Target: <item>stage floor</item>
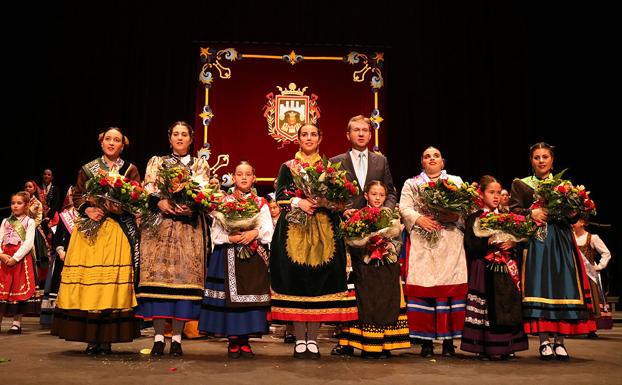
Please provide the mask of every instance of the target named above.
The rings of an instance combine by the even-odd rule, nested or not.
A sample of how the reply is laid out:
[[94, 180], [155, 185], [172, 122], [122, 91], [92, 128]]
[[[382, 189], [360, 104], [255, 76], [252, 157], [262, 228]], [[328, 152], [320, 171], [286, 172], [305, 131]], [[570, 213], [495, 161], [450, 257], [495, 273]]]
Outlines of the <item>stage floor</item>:
[[[145, 329], [142, 337], [130, 343], [113, 345], [113, 355], [102, 357], [92, 357], [84, 355], [85, 344], [64, 341], [50, 335], [48, 330], [39, 328], [38, 318], [24, 318], [22, 335], [6, 335], [11, 320], [4, 318], [0, 335], [0, 376], [3, 384], [62, 384], [66, 385], [103, 384], [151, 384], [155, 385], [190, 384], [289, 384], [293, 385], [312, 384], [518, 384], [526, 385], [545, 384], [620, 384], [622, 376], [622, 324], [616, 323], [613, 330], [599, 331], [599, 339], [575, 338], [567, 339], [566, 345], [572, 358], [569, 362], [544, 362], [539, 360], [537, 351], [538, 339], [530, 336], [530, 350], [518, 353], [518, 358], [510, 361], [481, 362], [473, 355], [459, 351], [455, 358], [435, 357], [431, 359], [419, 357], [419, 346], [397, 352], [393, 358], [385, 360], [362, 359], [358, 357], [341, 358], [329, 355], [334, 343], [331, 327], [323, 327], [320, 336], [321, 360], [299, 360], [292, 358], [293, 345], [282, 343], [282, 329], [278, 327], [276, 333], [251, 342], [256, 355], [254, 359], [227, 359], [225, 340], [213, 339], [184, 340], [184, 355], [182, 359], [164, 358], [156, 359], [140, 354], [140, 350], [151, 347], [153, 329]], [[440, 345], [436, 344], [435, 351], [440, 352]]]

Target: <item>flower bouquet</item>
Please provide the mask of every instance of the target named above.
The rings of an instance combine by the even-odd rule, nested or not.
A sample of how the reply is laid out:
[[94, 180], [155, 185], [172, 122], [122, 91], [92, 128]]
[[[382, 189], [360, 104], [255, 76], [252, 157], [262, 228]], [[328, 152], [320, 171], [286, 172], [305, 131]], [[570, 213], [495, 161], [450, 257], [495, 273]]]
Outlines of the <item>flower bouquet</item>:
[[178, 206], [186, 205], [194, 210], [210, 210], [216, 208], [216, 203], [215, 199], [221, 196], [218, 184], [212, 184], [201, 175], [194, 175], [187, 169], [183, 167], [174, 167], [170, 168], [162, 168], [158, 173], [157, 183], [161, 198], [168, 199]]
[[344, 236], [346, 244], [352, 247], [365, 249], [364, 258], [364, 262], [368, 264], [371, 263], [378, 265], [385, 263], [393, 263], [397, 261], [400, 244], [400, 219], [398, 210], [395, 209], [366, 207], [355, 212], [347, 221], [343, 222], [340, 227], [342, 235]]
[[524, 241], [536, 234], [537, 226], [530, 216], [525, 216], [512, 213], [506, 213], [484, 212], [476, 219], [473, 228], [475, 235], [481, 238], [492, 237], [494, 243], [499, 243], [507, 241], [520, 242]]
[[[234, 194], [225, 196], [218, 205], [216, 209], [212, 212], [212, 216], [218, 221], [229, 234], [233, 234], [254, 229], [258, 229], [260, 225], [260, 204], [257, 202], [259, 198], [253, 194], [244, 199], [240, 194]], [[249, 245], [235, 244], [237, 258], [244, 259], [248, 259], [257, 251], [264, 252], [263, 248], [255, 239]]]
[[[114, 169], [107, 171], [100, 169], [99, 172], [92, 176], [85, 184], [87, 198], [105, 211], [108, 212], [111, 205], [133, 214], [143, 214], [147, 212], [148, 202], [148, 196], [139, 182], [130, 179], [121, 175]], [[78, 221], [80, 231], [90, 240], [94, 242], [98, 231], [103, 221], [94, 221], [87, 216], [83, 216]]]
[[[441, 219], [441, 214], [453, 214], [466, 215], [474, 211], [478, 208], [478, 201], [481, 199], [474, 185], [463, 182], [460, 186], [448, 179], [439, 179], [438, 182], [430, 181], [419, 186], [419, 199], [426, 212], [437, 220]], [[415, 231], [427, 241], [430, 247], [435, 247], [439, 238], [439, 231], [428, 231], [420, 227], [416, 226]]]
[[211, 215], [218, 220], [228, 233], [234, 233], [251, 230], [255, 229], [259, 227], [259, 222], [260, 208], [257, 202], [257, 197], [252, 194], [248, 198], [244, 198], [235, 194], [224, 196]]
[[[561, 220], [578, 215], [592, 215], [596, 214], [596, 209], [594, 201], [590, 198], [589, 193], [583, 185], [576, 186], [569, 180], [562, 179], [563, 175], [567, 169], [565, 169], [549, 179], [542, 180], [535, 189], [535, 193], [536, 201], [529, 207], [532, 209], [542, 208], [547, 210], [549, 220]], [[537, 238], [542, 241], [546, 237], [547, 231], [546, 222], [538, 230]]]
[[[349, 181], [346, 174], [347, 172], [341, 168], [341, 162], [335, 163], [331, 163], [324, 155], [321, 160], [312, 165], [295, 161], [290, 167], [294, 184], [298, 190], [290, 194], [300, 197], [305, 197], [313, 202], [319, 207], [323, 207], [333, 211], [344, 211], [349, 205], [351, 196], [356, 195], [358, 191], [357, 181]], [[306, 224], [307, 214], [298, 208], [294, 208], [287, 215], [288, 221], [301, 224]]]
[[436, 216], [440, 213], [452, 213], [467, 214], [477, 209], [477, 200], [479, 197], [476, 187], [467, 183], [463, 183], [459, 186], [449, 179], [441, 179], [437, 182], [431, 181], [420, 186], [419, 193], [422, 200], [425, 205], [431, 213]]

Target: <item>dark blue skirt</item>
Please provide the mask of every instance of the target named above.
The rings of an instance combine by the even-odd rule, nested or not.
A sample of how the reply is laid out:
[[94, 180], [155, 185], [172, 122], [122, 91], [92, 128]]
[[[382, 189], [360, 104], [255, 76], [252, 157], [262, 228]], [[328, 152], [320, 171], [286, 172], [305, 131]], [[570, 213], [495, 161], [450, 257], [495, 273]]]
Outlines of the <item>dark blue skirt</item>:
[[242, 336], [267, 334], [268, 330], [267, 319], [267, 307], [227, 307], [225, 298], [224, 285], [225, 257], [225, 245], [218, 245], [211, 254], [208, 269], [208, 274], [205, 285], [205, 294], [202, 302], [199, 321], [199, 330], [204, 333], [217, 336]]
[[136, 310], [136, 317], [145, 319], [160, 318], [183, 320], [186, 321], [199, 319], [200, 307], [200, 301], [182, 300], [150, 299], [151, 298], [139, 298], [138, 301], [139, 305]]
[[524, 317], [557, 321], [562, 320], [580, 320], [588, 318], [584, 289], [582, 269], [582, 260], [575, 244], [570, 225], [563, 222], [550, 222], [548, 226], [547, 236], [543, 242], [533, 238], [529, 241], [527, 254], [524, 261], [522, 281], [523, 295], [523, 311]]

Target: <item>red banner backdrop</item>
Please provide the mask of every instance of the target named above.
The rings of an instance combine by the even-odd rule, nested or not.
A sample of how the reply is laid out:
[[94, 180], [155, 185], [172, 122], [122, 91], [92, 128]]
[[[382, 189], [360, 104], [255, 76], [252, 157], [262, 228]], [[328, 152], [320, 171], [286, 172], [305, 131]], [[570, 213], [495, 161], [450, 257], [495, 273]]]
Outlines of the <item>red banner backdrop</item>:
[[259, 183], [271, 183], [282, 163], [293, 157], [298, 148], [295, 138], [297, 130], [303, 121], [316, 123], [324, 132], [320, 152], [330, 157], [345, 151], [350, 147], [346, 137], [347, 122], [352, 117], [360, 114], [371, 118], [376, 132], [370, 144], [370, 150], [382, 151], [387, 126], [384, 121], [382, 93], [384, 84], [382, 69], [383, 54], [375, 52], [355, 52], [342, 49], [289, 49], [253, 46], [220, 47], [204, 45], [200, 50], [200, 73], [197, 90], [195, 148], [200, 151], [206, 142], [211, 154], [208, 162], [215, 169], [228, 161], [228, 165], [215, 171], [221, 176], [233, 172], [233, 167], [242, 159], [254, 164]]

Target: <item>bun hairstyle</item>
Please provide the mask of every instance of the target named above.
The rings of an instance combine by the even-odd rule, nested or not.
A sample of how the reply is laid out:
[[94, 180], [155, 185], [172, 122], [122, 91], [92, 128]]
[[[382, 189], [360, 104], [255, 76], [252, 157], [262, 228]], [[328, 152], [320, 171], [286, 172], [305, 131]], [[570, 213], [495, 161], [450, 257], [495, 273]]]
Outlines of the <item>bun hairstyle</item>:
[[319, 127], [315, 125], [310, 123], [305, 123], [307, 124], [303, 124], [298, 131], [297, 134], [298, 139], [300, 139], [302, 128], [309, 126], [316, 128], [318, 132], [318, 136], [321, 137], [322, 137], [322, 131]]
[[20, 191], [11, 195], [11, 199], [12, 198], [16, 196], [21, 197], [27, 206], [29, 206], [30, 200], [29, 194], [25, 191]]
[[545, 149], [549, 151], [552, 157], [554, 157], [554, 151], [555, 147], [545, 142], [538, 142], [530, 147], [529, 152], [530, 150], [530, 160], [535, 150], [540, 149]]
[[490, 184], [495, 183], [499, 183], [497, 179], [492, 176], [488, 175], [485, 175], [480, 178], [479, 185], [479, 189], [482, 194], [487, 188]]
[[115, 130], [119, 132], [122, 136], [122, 142], [125, 148], [129, 147], [130, 143], [128, 138], [124, 134], [122, 130], [118, 127], [108, 127], [105, 131], [101, 132], [98, 136], [98, 140], [101, 144], [102, 143], [106, 133], [107, 133], [111, 130]]
[[386, 195], [387, 193], [388, 195], [388, 189], [386, 185], [381, 181], [377, 180], [372, 180], [364, 187], [364, 191], [365, 193], [369, 193], [369, 190], [374, 186], [381, 186], [384, 190]]
[[187, 128], [190, 138], [193, 139], [194, 137], [194, 130], [190, 124], [184, 121], [178, 121], [174, 123], [168, 128], [168, 138], [170, 139], [173, 130], [176, 126], [180, 125]]

